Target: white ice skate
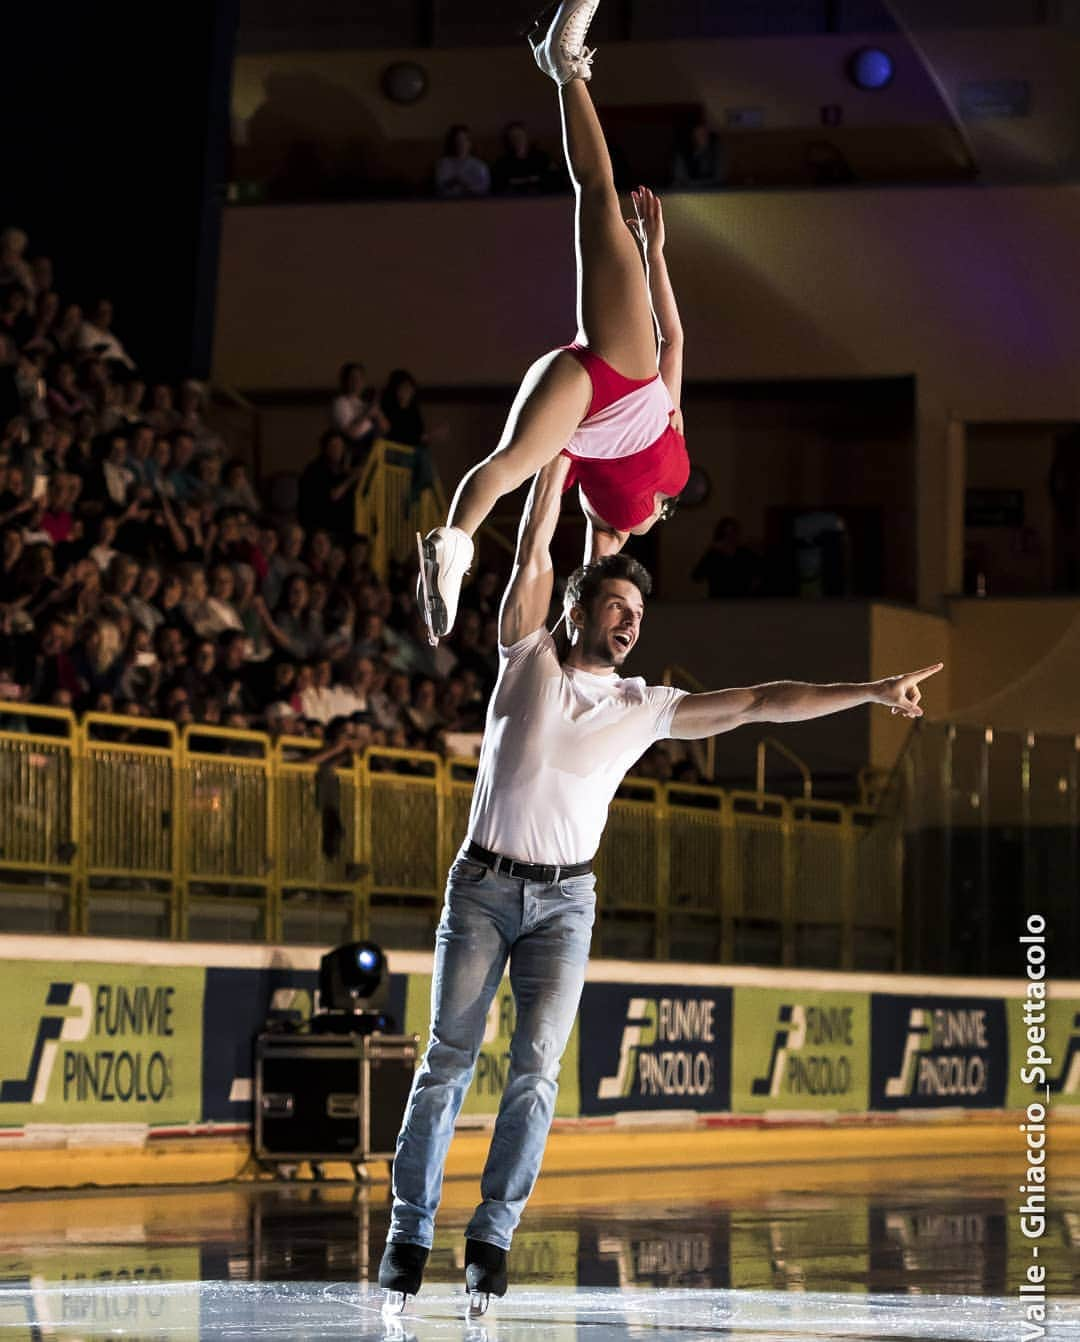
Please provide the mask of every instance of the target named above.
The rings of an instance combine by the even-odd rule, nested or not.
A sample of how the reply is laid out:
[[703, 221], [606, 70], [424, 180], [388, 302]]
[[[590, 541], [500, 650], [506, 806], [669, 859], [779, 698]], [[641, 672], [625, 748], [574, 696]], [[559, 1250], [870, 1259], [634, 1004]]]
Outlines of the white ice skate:
[[561, 0], [546, 33], [536, 29], [529, 37], [539, 68], [561, 87], [574, 79], [588, 81], [591, 77], [591, 65], [595, 52], [583, 45], [590, 24], [600, 0]]
[[474, 552], [473, 540], [457, 527], [436, 527], [424, 539], [417, 533], [420, 567], [418, 595], [432, 647], [452, 630], [455, 621], [462, 582], [470, 567]]

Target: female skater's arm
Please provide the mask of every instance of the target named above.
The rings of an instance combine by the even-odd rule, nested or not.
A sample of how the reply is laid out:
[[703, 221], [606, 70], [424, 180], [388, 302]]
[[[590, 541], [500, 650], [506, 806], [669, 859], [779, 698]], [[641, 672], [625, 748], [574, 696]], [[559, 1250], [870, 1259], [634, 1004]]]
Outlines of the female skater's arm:
[[591, 506], [583, 490], [579, 486], [579, 501], [586, 523], [584, 563], [589, 563], [606, 555], [618, 553], [629, 539], [629, 532], [617, 530], [598, 516]]
[[547, 618], [553, 587], [553, 570], [550, 547], [559, 516], [563, 486], [570, 464], [569, 459], [560, 454], [540, 470], [534, 479], [520, 524], [514, 568], [500, 610], [500, 642], [505, 648], [514, 645], [542, 626]]
[[683, 366], [683, 329], [664, 254], [665, 233], [661, 201], [651, 190], [643, 187], [632, 193], [637, 218], [633, 224], [644, 249], [652, 305], [660, 340], [659, 371], [678, 413], [675, 427], [681, 430], [681, 397]]

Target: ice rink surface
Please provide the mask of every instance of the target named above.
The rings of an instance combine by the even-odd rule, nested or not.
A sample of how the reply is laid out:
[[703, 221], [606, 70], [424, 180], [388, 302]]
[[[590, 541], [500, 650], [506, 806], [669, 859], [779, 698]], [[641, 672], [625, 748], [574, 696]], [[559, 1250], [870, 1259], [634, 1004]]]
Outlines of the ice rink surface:
[[[462, 1235], [476, 1190], [466, 1181], [450, 1183], [424, 1287], [402, 1315], [387, 1316], [374, 1277], [389, 1217], [384, 1185], [366, 1189], [331, 1183], [257, 1183], [198, 1189], [144, 1189], [9, 1197], [0, 1210], [0, 1339], [50, 1340], [158, 1339], [336, 1338], [548, 1342], [669, 1342], [699, 1338], [787, 1342], [801, 1340], [1015, 1342], [1039, 1339], [1017, 1293], [1032, 1254], [1019, 1230], [1007, 1159], [973, 1157], [968, 1161], [835, 1162], [629, 1175], [543, 1177], [511, 1252], [511, 1291], [480, 1319], [466, 1318]], [[1054, 1190], [1038, 1260], [1046, 1269], [1046, 1339], [1080, 1339], [1080, 1176], [1063, 1174]]]

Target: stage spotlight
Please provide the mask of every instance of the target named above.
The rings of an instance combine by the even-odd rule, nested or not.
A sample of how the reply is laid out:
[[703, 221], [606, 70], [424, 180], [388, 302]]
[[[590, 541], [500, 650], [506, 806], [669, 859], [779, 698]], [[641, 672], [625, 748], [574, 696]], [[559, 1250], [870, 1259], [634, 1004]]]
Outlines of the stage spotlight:
[[321, 958], [319, 973], [319, 995], [321, 1011], [342, 1011], [353, 1012], [370, 1003], [378, 992], [386, 972], [386, 961], [382, 950], [373, 942], [363, 941], [342, 945]]
[[858, 88], [865, 91], [875, 91], [887, 87], [892, 81], [895, 71], [892, 57], [881, 48], [863, 47], [852, 53], [847, 62], [847, 72], [849, 80]]

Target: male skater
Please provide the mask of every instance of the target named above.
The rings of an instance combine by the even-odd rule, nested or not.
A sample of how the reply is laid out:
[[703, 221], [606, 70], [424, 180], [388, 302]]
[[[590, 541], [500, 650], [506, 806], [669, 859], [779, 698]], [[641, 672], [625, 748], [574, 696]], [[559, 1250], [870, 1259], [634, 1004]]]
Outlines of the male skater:
[[568, 460], [560, 456], [536, 476], [520, 526], [515, 565], [500, 611], [500, 669], [488, 710], [466, 841], [450, 870], [436, 942], [429, 1044], [415, 1077], [393, 1164], [393, 1212], [378, 1281], [399, 1308], [418, 1290], [432, 1241], [446, 1155], [482, 1040], [487, 1012], [508, 961], [516, 1011], [509, 1070], [481, 1182], [482, 1198], [466, 1230], [466, 1283], [473, 1309], [483, 1312], [489, 1296], [506, 1293], [506, 1253], [539, 1171], [554, 1110], [560, 1062], [580, 1000], [595, 910], [593, 863], [613, 796], [627, 769], [659, 738], [699, 739], [749, 723], [803, 720], [874, 702], [910, 717], [921, 716], [919, 683], [942, 665], [870, 683], [822, 685], [782, 682], [696, 694], [621, 677], [617, 671], [638, 640], [651, 578], [639, 563], [624, 554], [608, 554], [574, 571], [564, 596], [570, 644], [563, 660], [545, 624], [554, 585], [550, 552]]

